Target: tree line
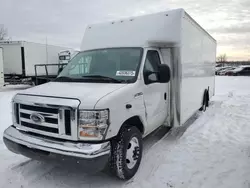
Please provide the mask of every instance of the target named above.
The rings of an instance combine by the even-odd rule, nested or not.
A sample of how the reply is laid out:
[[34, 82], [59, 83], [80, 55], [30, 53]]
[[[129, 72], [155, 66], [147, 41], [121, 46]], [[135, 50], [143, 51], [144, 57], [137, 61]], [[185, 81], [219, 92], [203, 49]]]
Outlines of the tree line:
[[0, 25], [0, 41], [6, 40], [10, 40], [10, 38], [8, 36], [8, 32], [7, 28], [4, 27], [4, 25]]

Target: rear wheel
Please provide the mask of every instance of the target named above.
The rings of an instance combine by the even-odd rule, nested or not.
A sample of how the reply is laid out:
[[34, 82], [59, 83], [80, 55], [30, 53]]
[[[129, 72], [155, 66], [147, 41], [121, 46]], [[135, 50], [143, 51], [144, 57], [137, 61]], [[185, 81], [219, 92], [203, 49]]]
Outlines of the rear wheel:
[[112, 142], [111, 164], [110, 162], [112, 173], [115, 175], [120, 179], [127, 180], [132, 178], [136, 173], [139, 167], [141, 161], [142, 155], [142, 136], [140, 131], [135, 127], [130, 127], [128, 128], [126, 127], [121, 130], [116, 139], [115, 138]]

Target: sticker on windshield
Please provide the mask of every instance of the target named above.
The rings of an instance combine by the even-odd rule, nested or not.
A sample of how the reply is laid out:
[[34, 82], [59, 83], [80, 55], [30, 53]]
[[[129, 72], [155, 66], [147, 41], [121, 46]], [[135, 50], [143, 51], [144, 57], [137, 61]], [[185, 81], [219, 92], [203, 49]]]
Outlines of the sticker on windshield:
[[117, 71], [116, 74], [116, 76], [135, 76], [135, 71]]

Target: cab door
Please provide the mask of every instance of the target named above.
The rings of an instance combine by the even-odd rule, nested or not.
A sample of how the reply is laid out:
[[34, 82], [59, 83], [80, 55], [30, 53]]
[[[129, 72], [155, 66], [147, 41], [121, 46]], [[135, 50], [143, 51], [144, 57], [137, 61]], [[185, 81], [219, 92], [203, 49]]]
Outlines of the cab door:
[[159, 79], [158, 68], [162, 61], [162, 59], [158, 50], [156, 49], [148, 49], [147, 52], [144, 63], [143, 70], [144, 87], [143, 92], [144, 100], [146, 111], [146, 116], [148, 124], [148, 129], [146, 129], [150, 132], [157, 128], [164, 123], [165, 120], [167, 115], [167, 96], [168, 84], [166, 83], [160, 83]]

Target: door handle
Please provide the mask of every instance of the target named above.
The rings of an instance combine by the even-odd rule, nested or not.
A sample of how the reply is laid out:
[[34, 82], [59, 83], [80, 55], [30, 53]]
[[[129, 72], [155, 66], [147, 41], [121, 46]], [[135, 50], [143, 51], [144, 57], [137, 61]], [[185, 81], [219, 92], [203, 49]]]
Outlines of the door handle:
[[167, 98], [167, 93], [165, 91], [164, 96], [164, 100], [168, 99]]

